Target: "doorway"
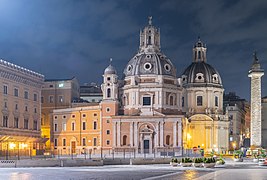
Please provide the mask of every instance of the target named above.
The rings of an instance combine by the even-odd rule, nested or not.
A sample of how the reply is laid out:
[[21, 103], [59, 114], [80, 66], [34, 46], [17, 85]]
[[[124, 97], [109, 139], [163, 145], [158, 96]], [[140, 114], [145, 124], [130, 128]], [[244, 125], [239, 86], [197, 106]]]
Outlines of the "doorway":
[[149, 140], [144, 140], [144, 153], [149, 153]]
[[71, 152], [72, 154], [76, 153], [76, 143], [77, 142], [73, 141], [71, 143]]

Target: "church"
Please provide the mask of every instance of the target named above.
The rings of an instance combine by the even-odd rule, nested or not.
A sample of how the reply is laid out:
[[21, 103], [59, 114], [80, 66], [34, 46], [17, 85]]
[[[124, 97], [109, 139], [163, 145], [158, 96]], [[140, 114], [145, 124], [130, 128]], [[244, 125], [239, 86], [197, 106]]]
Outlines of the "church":
[[144, 29], [140, 31], [140, 43], [138, 53], [131, 58], [123, 71], [123, 78], [119, 79], [115, 68], [111, 64], [104, 70], [103, 81], [101, 88], [103, 92], [103, 99], [100, 105], [101, 109], [101, 144], [103, 148], [112, 148], [118, 151], [122, 149], [137, 153], [155, 153], [169, 150], [173, 152], [177, 155], [181, 154], [183, 148], [190, 149], [194, 147], [203, 148], [208, 151], [214, 150], [218, 152], [228, 150], [229, 138], [229, 126], [228, 115], [223, 113], [223, 87], [222, 80], [217, 70], [207, 63], [207, 49], [205, 44], [198, 39], [193, 48], [193, 61], [184, 71], [182, 75], [177, 75], [176, 68], [168, 57], [161, 52], [160, 35], [159, 29], [152, 24], [152, 17], [149, 17], [148, 25]]

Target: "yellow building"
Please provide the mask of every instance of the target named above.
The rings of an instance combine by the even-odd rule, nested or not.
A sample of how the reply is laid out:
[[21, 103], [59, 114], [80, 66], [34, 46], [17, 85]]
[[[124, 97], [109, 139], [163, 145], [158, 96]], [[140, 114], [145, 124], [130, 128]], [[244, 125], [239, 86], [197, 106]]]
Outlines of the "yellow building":
[[63, 155], [72, 154], [77, 154], [88, 153], [93, 150], [99, 149], [101, 146], [101, 126], [100, 128], [101, 122], [101, 110], [100, 106], [84, 106], [86, 107], [69, 108], [63, 109], [53, 110], [52, 117], [53, 130], [54, 153]]
[[41, 106], [41, 87], [44, 81], [44, 76], [40, 74], [19, 66], [3, 60], [0, 60], [0, 85], [1, 89], [0, 94], [0, 150], [0, 156], [4, 156], [7, 158], [14, 155], [29, 155], [42, 154], [42, 144], [47, 140], [41, 138], [40, 128]]

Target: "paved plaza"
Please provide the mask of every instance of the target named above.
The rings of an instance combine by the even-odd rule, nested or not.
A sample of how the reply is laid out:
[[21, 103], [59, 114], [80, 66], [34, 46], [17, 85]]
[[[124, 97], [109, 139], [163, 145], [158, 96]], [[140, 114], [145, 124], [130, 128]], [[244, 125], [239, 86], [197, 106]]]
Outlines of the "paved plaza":
[[240, 163], [235, 163], [229, 159], [226, 166], [221, 168], [214, 168], [212, 169], [188, 167], [189, 168], [177, 167], [172, 167], [168, 164], [152, 165], [117, 165], [86, 167], [59, 167], [37, 168], [0, 168], [0, 179], [25, 180], [95, 180], [137, 180], [141, 179], [148, 180], [169, 180], [184, 179], [189, 180], [193, 179], [202, 180], [210, 180], [214, 179], [219, 180], [227, 179], [228, 180], [232, 179], [239, 180], [262, 180], [267, 179], [267, 167], [261, 167], [254, 163], [247, 161]]

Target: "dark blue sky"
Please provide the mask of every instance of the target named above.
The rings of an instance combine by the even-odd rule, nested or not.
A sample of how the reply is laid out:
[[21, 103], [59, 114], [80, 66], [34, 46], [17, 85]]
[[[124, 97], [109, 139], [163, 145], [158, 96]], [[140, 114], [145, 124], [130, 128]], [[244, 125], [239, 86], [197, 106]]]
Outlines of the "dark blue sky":
[[[206, 0], [201, 1], [153, 0], [108, 0], [104, 1], [90, 0], [0, 0], [0, 58], [41, 73], [47, 78], [70, 78], [75, 75], [81, 83], [90, 82], [102, 83], [102, 72], [109, 63], [109, 58], [113, 57], [113, 63], [120, 75], [127, 63], [137, 51], [139, 44], [139, 30], [145, 26], [149, 15], [153, 15], [153, 24], [161, 29], [161, 44], [162, 50], [172, 61], [176, 65], [178, 76], [192, 61], [192, 48], [199, 34], [203, 42], [207, 44], [208, 52], [208, 63], [214, 66], [222, 76], [225, 92], [236, 91], [239, 96], [249, 99], [250, 95], [250, 79], [246, 76], [251, 65], [253, 51], [256, 50], [263, 68], [267, 71], [267, 0], [236, 0], [222, 1]], [[267, 95], [267, 74], [263, 78], [263, 96]]]

